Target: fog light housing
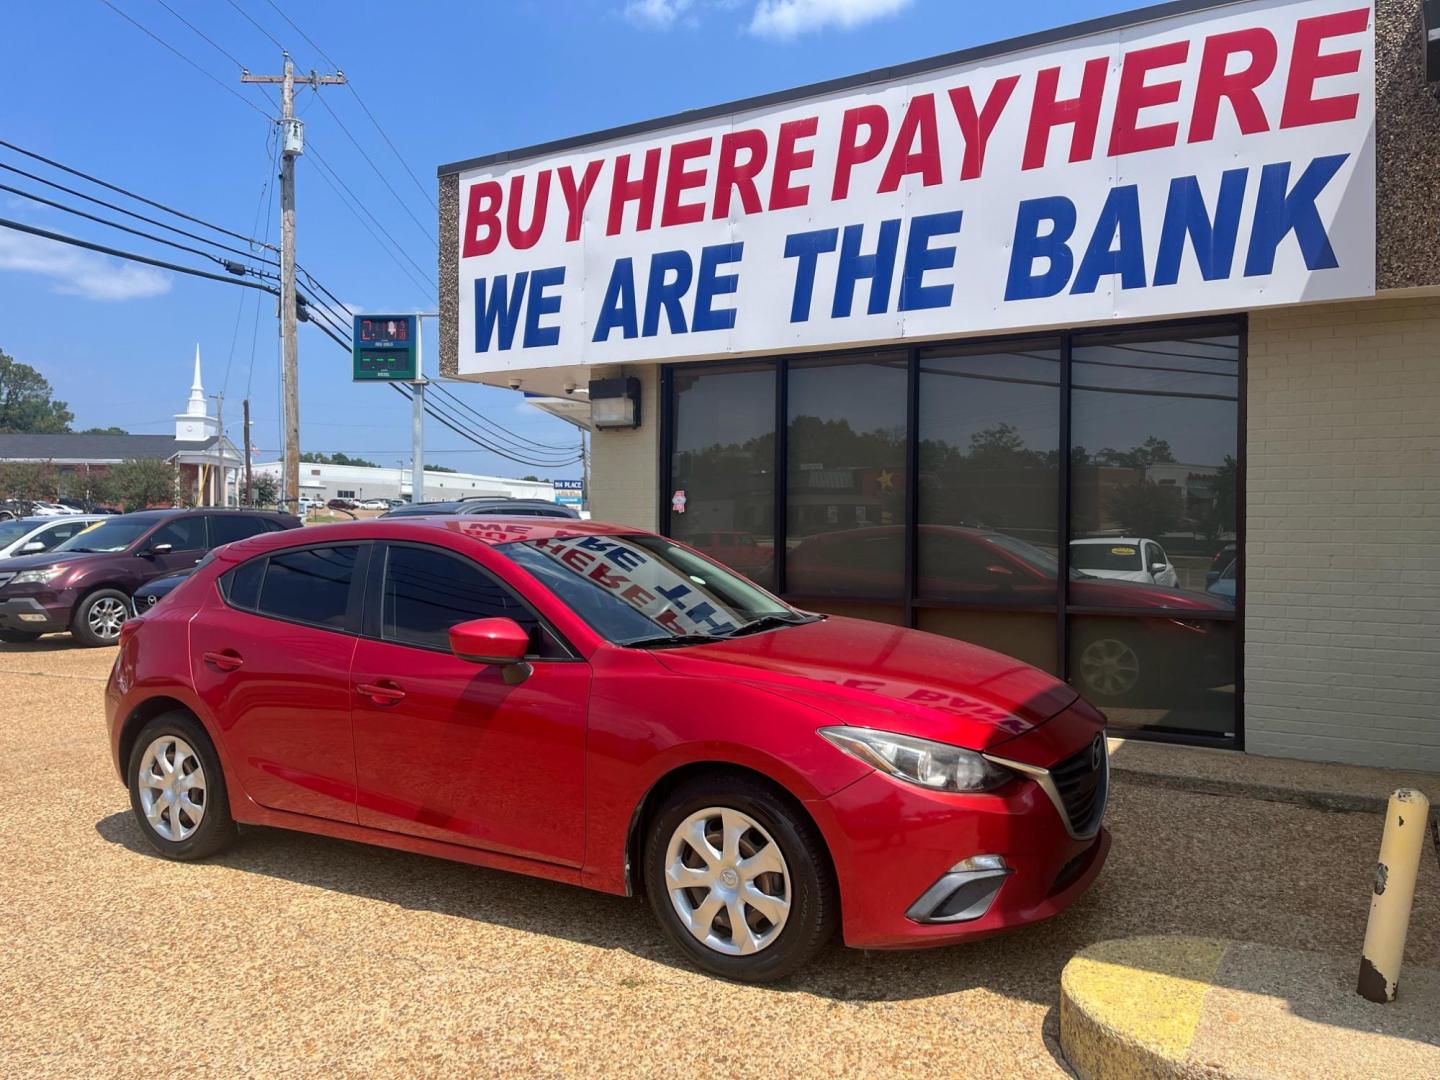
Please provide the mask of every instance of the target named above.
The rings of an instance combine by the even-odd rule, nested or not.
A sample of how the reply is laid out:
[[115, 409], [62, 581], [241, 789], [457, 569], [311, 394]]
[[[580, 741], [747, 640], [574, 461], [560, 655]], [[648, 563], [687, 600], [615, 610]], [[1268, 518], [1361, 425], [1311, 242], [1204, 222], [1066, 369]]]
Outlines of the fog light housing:
[[906, 912], [906, 917], [918, 923], [958, 923], [976, 920], [987, 914], [1006, 878], [1013, 871], [1001, 855], [984, 854], [968, 857], [958, 862], [935, 882]]
[[1009, 871], [1009, 866], [1001, 855], [988, 854], [990, 855], [975, 855], [962, 860], [951, 867], [950, 873], [981, 871]]
[[26, 622], [46, 622], [48, 617], [42, 613], [19, 613], [19, 619]]

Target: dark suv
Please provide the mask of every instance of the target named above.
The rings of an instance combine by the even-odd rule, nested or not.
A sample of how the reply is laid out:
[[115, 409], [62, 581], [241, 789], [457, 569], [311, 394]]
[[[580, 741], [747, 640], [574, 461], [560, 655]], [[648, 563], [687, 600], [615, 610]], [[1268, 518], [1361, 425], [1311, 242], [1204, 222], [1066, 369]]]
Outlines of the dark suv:
[[406, 516], [463, 514], [468, 515], [521, 516], [579, 519], [579, 514], [574, 509], [541, 499], [525, 499], [487, 496], [466, 498], [452, 501], [438, 501], [408, 504], [392, 509], [380, 516], [387, 518]]
[[45, 633], [69, 630], [80, 644], [95, 646], [114, 644], [119, 639], [120, 627], [132, 610], [131, 594], [146, 581], [193, 568], [212, 548], [261, 533], [300, 527], [299, 519], [289, 514], [248, 510], [170, 510], [140, 511], [116, 516], [76, 535], [49, 552], [0, 561], [0, 641], [15, 643], [33, 641]]

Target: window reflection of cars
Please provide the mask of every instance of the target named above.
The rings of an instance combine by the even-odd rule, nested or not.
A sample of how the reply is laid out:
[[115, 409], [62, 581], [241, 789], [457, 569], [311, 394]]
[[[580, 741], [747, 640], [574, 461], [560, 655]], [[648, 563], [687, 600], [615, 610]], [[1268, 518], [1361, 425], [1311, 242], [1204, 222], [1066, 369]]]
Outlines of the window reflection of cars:
[[1071, 566], [1097, 578], [1145, 583], [1179, 589], [1179, 575], [1159, 542], [1145, 538], [1119, 537], [1115, 538], [1088, 538], [1071, 540]]
[[1208, 594], [1221, 598], [1233, 606], [1236, 599], [1236, 572], [1237, 560], [1232, 559], [1227, 566], [1207, 588]]
[[[1203, 593], [1138, 582], [1102, 579], [1072, 567], [1069, 575], [1068, 606], [1089, 616], [1072, 620], [1072, 678], [1088, 696], [1107, 702], [1134, 701], [1177, 682], [1210, 687], [1230, 680], [1228, 660], [1233, 640], [1226, 623], [1185, 617], [1189, 614], [1231, 610], [1226, 600]], [[1055, 556], [1023, 540], [995, 531], [960, 526], [920, 525], [917, 591], [921, 598], [992, 605], [1051, 607], [1056, 603], [1058, 562]], [[793, 594], [811, 597], [900, 597], [904, 527], [890, 526], [828, 533], [804, 539], [786, 555], [787, 589]]]
[[677, 536], [682, 540], [716, 560], [748, 575], [764, 570], [772, 564], [774, 557], [774, 548], [771, 542], [761, 542], [751, 533], [740, 530], [706, 530]]

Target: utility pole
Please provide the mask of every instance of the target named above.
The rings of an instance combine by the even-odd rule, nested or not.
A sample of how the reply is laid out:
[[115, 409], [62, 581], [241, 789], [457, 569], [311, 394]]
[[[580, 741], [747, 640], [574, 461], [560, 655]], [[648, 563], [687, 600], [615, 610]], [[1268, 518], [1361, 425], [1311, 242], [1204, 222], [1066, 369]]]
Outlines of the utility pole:
[[243, 442], [244, 464], [245, 506], [253, 506], [254, 500], [253, 490], [251, 434], [250, 421], [250, 403], [248, 397], [242, 401], [243, 417]]
[[216, 452], [217, 460], [215, 488], [219, 495], [212, 492], [213, 505], [226, 506], [225, 432], [223, 413], [224, 392], [208, 395], [217, 401], [217, 417], [218, 435], [216, 445]]
[[[298, 357], [296, 337], [295, 242], [295, 158], [303, 153], [303, 122], [294, 116], [295, 75], [293, 61], [286, 52], [283, 75], [253, 75], [242, 69], [241, 83], [281, 84], [282, 90], [282, 115], [280, 119], [282, 139], [281, 184], [281, 280], [280, 316], [282, 344], [282, 389], [284, 422], [284, 502], [293, 511], [298, 511], [299, 473], [299, 424]], [[343, 71], [321, 77], [312, 70], [308, 76], [302, 76], [300, 81], [318, 92], [321, 86], [346, 83]]]
[[421, 327], [422, 317], [416, 317], [416, 379], [411, 383], [412, 397], [412, 503], [424, 502], [424, 466], [423, 457], [424, 435], [424, 400], [426, 384], [423, 368], [423, 335]]

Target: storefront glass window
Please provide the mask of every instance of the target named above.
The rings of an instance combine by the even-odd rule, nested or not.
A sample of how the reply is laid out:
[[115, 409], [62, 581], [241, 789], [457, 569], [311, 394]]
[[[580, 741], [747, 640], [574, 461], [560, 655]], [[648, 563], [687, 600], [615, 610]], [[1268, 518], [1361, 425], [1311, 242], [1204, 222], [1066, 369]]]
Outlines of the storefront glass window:
[[[1075, 339], [1072, 355], [1070, 582], [1069, 678], [1108, 712], [1115, 726], [1232, 731], [1233, 721], [1234, 648], [1232, 626], [1214, 620], [1233, 611], [1237, 524], [1239, 341], [1237, 335], [1197, 332], [1163, 337], [1135, 334]], [[1167, 611], [1167, 619], [1145, 618], [1148, 610]]]
[[[1063, 332], [1047, 337], [763, 360], [740, 365], [680, 365], [667, 372], [671, 454], [664, 498], [685, 489], [686, 512], [665, 511], [668, 531], [810, 609], [924, 630], [980, 645], [1063, 677], [1106, 711], [1114, 728], [1232, 742], [1240, 733], [1237, 609], [1242, 602], [1240, 404], [1244, 341], [1238, 320], [1175, 327]], [[787, 426], [776, 438], [777, 393]]]
[[907, 356], [901, 351], [834, 360], [799, 360], [789, 363], [788, 419], [786, 591], [797, 595], [867, 597], [898, 597], [903, 593], [906, 489], [905, 485]]
[[765, 586], [774, 588], [775, 366], [764, 364], [719, 370], [689, 369], [674, 376], [674, 436], [672, 440], [671, 487], [686, 494], [684, 513], [672, 513], [670, 534]]
[[917, 594], [923, 598], [1026, 605], [1056, 604], [1057, 499], [1059, 467], [1059, 383], [1061, 354], [1058, 343], [1040, 343], [1011, 351], [960, 346], [920, 351], [919, 378]]

